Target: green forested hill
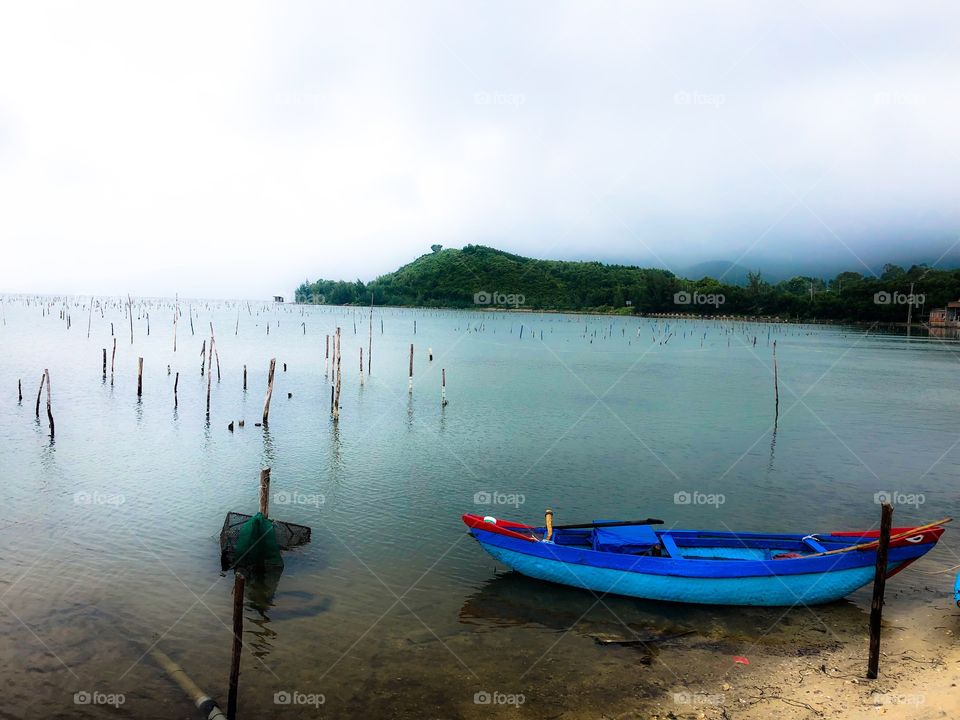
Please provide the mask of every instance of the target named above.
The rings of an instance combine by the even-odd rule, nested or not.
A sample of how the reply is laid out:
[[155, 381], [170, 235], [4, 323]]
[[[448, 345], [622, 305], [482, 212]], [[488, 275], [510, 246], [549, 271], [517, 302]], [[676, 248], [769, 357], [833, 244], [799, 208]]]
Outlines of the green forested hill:
[[330, 304], [369, 304], [372, 298], [377, 305], [467, 307], [521, 307], [533, 309], [588, 310], [647, 313], [651, 312], [754, 315], [845, 320], [905, 322], [910, 284], [915, 283], [914, 321], [924, 320], [930, 308], [960, 298], [960, 270], [936, 270], [920, 265], [907, 270], [888, 264], [879, 278], [846, 271], [828, 282], [818, 278], [800, 277], [770, 285], [757, 273], [750, 273], [746, 287], [722, 283], [713, 279], [685, 280], [665, 270], [587, 262], [541, 260], [523, 257], [484, 246], [469, 245], [461, 249], [444, 249], [433, 245], [433, 251], [394, 271], [367, 283], [325, 280], [305, 281], [295, 292], [296, 301]]

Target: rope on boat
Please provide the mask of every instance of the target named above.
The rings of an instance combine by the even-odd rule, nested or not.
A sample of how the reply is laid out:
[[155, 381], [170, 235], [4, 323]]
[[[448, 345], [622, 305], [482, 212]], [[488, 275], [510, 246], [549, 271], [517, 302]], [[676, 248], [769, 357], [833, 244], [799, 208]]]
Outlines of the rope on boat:
[[937, 575], [955, 571], [960, 569], [960, 564], [946, 569], [935, 571], [929, 571], [915, 570], [915, 572], [922, 574]]

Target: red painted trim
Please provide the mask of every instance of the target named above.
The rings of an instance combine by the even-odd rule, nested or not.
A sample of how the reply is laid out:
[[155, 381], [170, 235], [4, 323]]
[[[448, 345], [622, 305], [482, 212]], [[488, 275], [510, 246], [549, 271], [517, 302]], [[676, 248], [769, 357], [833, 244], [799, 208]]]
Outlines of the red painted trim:
[[[504, 520], [498, 518], [496, 524], [484, 522], [483, 516], [473, 514], [464, 514], [462, 517], [463, 522], [469, 527], [528, 541], [537, 542], [539, 538], [532, 536], [533, 526], [515, 522]], [[518, 531], [527, 531], [527, 533], [517, 532]]]
[[[916, 533], [923, 538], [918, 542], [909, 542], [909, 538], [903, 538], [891, 542], [890, 547], [899, 547], [922, 544], [936, 543], [944, 532], [945, 528], [941, 526], [938, 526]], [[870, 539], [879, 538], [879, 530], [872, 531], [854, 531], [834, 532], [829, 534], [838, 537], [854, 537]], [[891, 528], [891, 535], [912, 531], [912, 527]]]

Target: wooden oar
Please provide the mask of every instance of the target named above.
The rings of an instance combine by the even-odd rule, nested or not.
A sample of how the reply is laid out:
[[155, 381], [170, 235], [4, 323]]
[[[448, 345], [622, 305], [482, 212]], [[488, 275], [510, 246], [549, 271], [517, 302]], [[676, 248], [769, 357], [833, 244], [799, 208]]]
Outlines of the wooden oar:
[[561, 525], [556, 525], [552, 526], [554, 530], [579, 529], [595, 528], [616, 527], [643, 525], [664, 524], [663, 520], [651, 518], [642, 520], [602, 522]]
[[[868, 549], [879, 545], [879, 539], [872, 541], [842, 548], [813, 554], [801, 557], [805, 558], [803, 559], [822, 556], [839, 554], [852, 551]], [[911, 536], [941, 525], [951, 522], [952, 518], [948, 517], [941, 520], [921, 526], [915, 527], [903, 532], [893, 535], [889, 539], [891, 542]]]

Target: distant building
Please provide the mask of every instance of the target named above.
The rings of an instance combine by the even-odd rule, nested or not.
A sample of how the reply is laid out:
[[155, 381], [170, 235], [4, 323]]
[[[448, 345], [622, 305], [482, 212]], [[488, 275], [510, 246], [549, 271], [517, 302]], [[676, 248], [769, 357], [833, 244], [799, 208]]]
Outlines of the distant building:
[[284, 303], [284, 297], [282, 296], [273, 296], [273, 301], [276, 303]]
[[931, 310], [929, 314], [929, 325], [932, 327], [949, 327], [960, 328], [960, 301], [953, 301], [948, 303], [946, 308], [936, 308]]

